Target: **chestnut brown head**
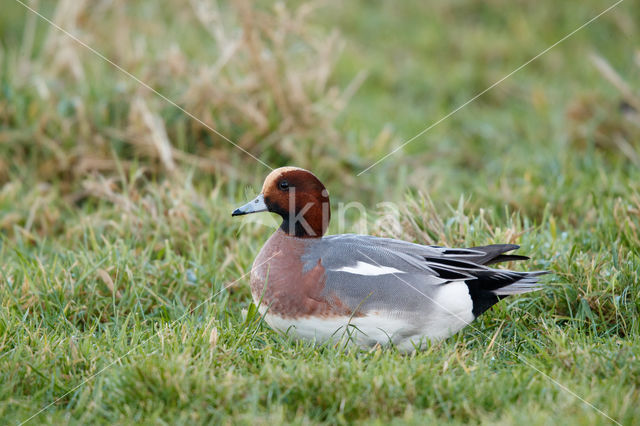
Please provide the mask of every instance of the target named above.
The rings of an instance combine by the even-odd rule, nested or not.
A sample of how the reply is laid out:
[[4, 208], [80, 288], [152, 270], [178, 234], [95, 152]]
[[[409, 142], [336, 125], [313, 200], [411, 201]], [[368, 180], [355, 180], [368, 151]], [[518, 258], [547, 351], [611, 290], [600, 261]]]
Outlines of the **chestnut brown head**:
[[326, 232], [330, 219], [330, 207], [328, 191], [316, 176], [304, 169], [292, 167], [284, 167], [273, 170], [265, 179], [261, 194], [253, 200], [233, 212], [231, 216], [235, 216], [264, 211], [272, 212], [281, 216], [283, 220], [280, 229], [290, 235], [298, 237], [320, 237]]

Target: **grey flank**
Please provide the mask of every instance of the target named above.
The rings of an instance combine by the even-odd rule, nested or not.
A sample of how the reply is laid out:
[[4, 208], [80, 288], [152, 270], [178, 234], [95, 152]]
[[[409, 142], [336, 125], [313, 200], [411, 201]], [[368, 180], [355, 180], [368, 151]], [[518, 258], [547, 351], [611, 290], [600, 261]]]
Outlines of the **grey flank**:
[[[454, 283], [465, 282], [469, 288], [469, 293], [473, 302], [473, 313], [475, 317], [507, 295], [524, 293], [541, 289], [536, 277], [547, 271], [521, 272], [489, 268], [487, 264], [505, 261], [528, 259], [518, 255], [504, 255], [519, 246], [505, 244], [463, 249], [421, 245], [393, 239], [351, 234], [329, 236], [309, 242], [302, 258], [305, 272], [321, 262], [326, 272], [325, 295], [337, 297], [353, 311], [357, 309], [360, 313], [383, 312], [390, 317], [404, 319], [417, 326], [437, 308], [435, 300], [443, 288]], [[363, 275], [339, 270], [346, 267], [355, 267], [359, 262], [403, 271], [372, 275]]]

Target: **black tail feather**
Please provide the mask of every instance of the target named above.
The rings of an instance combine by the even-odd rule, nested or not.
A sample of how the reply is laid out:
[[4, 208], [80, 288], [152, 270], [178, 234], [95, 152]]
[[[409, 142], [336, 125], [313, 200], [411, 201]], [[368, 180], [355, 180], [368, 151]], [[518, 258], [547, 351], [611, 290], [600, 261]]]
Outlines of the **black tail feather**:
[[[523, 272], [495, 269], [472, 272], [475, 278], [466, 281], [473, 304], [473, 314], [477, 317], [502, 299], [511, 294], [517, 294], [529, 292], [539, 289], [536, 277], [548, 273], [547, 271]], [[475, 262], [485, 265], [511, 261], [529, 260], [529, 257], [525, 256], [505, 253], [519, 248], [519, 245], [507, 244], [498, 244], [486, 246], [473, 247], [472, 250], [483, 252], [479, 259], [474, 259]]]
[[465, 281], [468, 287], [473, 304], [473, 313], [476, 318], [478, 316], [502, 299], [510, 295], [521, 294], [538, 290], [542, 288], [537, 279], [538, 276], [549, 273], [549, 271], [519, 272], [505, 270], [493, 269], [478, 274], [474, 273], [475, 279]]
[[506, 255], [504, 253], [518, 249], [520, 246], [513, 244], [495, 244], [491, 245], [475, 247], [472, 247], [471, 250], [481, 251], [485, 254], [478, 259], [474, 259], [475, 262], [486, 265], [515, 260], [528, 260], [528, 257], [519, 255]]
[[520, 272], [503, 269], [494, 269], [486, 266], [498, 263], [512, 261], [529, 260], [527, 256], [506, 253], [518, 249], [519, 245], [511, 244], [494, 244], [463, 249], [445, 249], [443, 257], [424, 257], [430, 268], [444, 278], [450, 276], [454, 277], [465, 274], [471, 276], [466, 281], [473, 304], [473, 315], [477, 317], [499, 301], [510, 295], [526, 293], [538, 290], [542, 287], [538, 282], [537, 277], [550, 272], [546, 271]]
[[528, 256], [518, 255], [506, 255], [502, 254], [484, 263], [485, 265], [489, 265], [497, 263], [513, 261], [529, 260], [530, 258]]

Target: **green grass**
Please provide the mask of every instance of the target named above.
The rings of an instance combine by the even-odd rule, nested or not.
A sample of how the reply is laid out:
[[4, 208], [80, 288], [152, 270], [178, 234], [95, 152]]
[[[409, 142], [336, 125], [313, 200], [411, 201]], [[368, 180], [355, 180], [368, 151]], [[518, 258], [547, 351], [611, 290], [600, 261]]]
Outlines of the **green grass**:
[[[84, 76], [76, 80], [68, 70], [54, 71], [46, 52], [47, 26], [35, 21], [33, 50], [20, 66], [28, 18], [17, 3], [0, 18], [0, 402], [1, 423], [20, 423], [55, 401], [32, 423], [272, 423], [607, 424], [612, 422], [584, 401], [625, 425], [640, 419], [640, 298], [640, 175], [637, 121], [626, 119], [620, 107], [622, 95], [598, 73], [588, 54], [602, 54], [637, 92], [640, 74], [632, 56], [638, 47], [640, 8], [627, 1], [367, 173], [355, 175], [400, 144], [609, 6], [611, 2], [528, 2], [460, 0], [418, 5], [357, 1], [342, 7], [332, 1], [312, 14], [311, 33], [323, 41], [332, 29], [340, 30], [345, 46], [328, 83], [343, 88], [362, 69], [369, 75], [339, 116], [327, 124], [323, 116], [280, 135], [276, 124], [286, 116], [274, 105], [277, 97], [263, 87], [238, 94], [239, 100], [262, 99], [269, 123], [264, 142], [243, 144], [273, 166], [295, 163], [313, 169], [329, 186], [334, 207], [356, 199], [369, 207], [369, 232], [420, 242], [462, 246], [516, 241], [533, 260], [518, 268], [553, 270], [542, 292], [506, 299], [458, 334], [409, 357], [390, 349], [367, 352], [310, 346], [274, 332], [253, 315], [246, 273], [272, 228], [230, 218], [230, 211], [258, 191], [266, 170], [152, 95], [138, 92], [135, 83], [79, 47]], [[76, 33], [172, 98], [197, 107], [186, 94], [195, 75], [165, 73], [165, 55], [174, 41], [188, 59], [188, 71], [214, 62], [219, 53], [180, 2], [169, 2], [162, 8], [147, 2], [83, 13]], [[164, 122], [169, 141], [180, 150], [214, 162], [212, 166], [178, 158], [173, 172], [132, 135], [131, 100], [138, 94]], [[204, 107], [225, 135], [238, 142], [253, 126], [227, 107]], [[378, 222], [384, 210], [376, 204], [391, 200], [400, 206], [400, 229]], [[251, 68], [241, 61], [212, 85], [233, 88]], [[112, 25], [120, 12], [132, 19], [116, 41]], [[333, 222], [330, 232], [355, 231], [355, 214], [342, 230]], [[293, 42], [291, 63], [309, 53]], [[51, 17], [56, 4], [42, 1], [38, 8]], [[632, 152], [619, 148], [619, 138], [629, 141]], [[228, 28], [233, 28], [238, 16], [228, 11]], [[328, 105], [319, 94], [316, 110]]]

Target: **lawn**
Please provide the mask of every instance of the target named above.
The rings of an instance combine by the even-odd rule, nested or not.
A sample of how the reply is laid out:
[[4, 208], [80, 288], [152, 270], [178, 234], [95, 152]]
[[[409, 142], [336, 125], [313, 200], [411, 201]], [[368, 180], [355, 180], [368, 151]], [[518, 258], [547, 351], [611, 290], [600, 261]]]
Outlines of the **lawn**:
[[[0, 423], [91, 424], [311, 423], [484, 424], [637, 424], [640, 410], [640, 7], [626, 0], [372, 168], [364, 170], [612, 5], [614, 1], [555, 2], [444, 0], [425, 2], [232, 2], [31, 1], [29, 5], [96, 51], [77, 43], [14, 0], [6, 0], [0, 22]], [[252, 156], [272, 167], [295, 164], [313, 170], [330, 189], [335, 220], [328, 232], [360, 232], [452, 247], [514, 242], [533, 260], [510, 267], [552, 270], [541, 292], [507, 298], [458, 334], [410, 356], [382, 348], [364, 351], [303, 343], [273, 331], [254, 313], [247, 278], [253, 259], [272, 231], [269, 222], [230, 217], [231, 211], [258, 193], [268, 169]], [[338, 215], [354, 200], [368, 207], [364, 217], [354, 208]], [[388, 220], [386, 202], [394, 202], [397, 220]]]

